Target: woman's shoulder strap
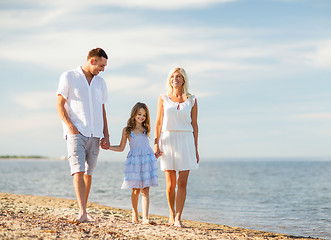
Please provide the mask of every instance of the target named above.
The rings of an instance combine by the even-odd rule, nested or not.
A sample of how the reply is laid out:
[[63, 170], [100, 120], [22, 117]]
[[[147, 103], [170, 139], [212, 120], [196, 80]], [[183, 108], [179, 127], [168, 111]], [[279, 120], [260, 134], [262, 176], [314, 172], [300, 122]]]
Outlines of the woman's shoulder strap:
[[164, 100], [168, 100], [169, 98], [170, 97], [166, 94], [161, 94], [160, 97]]
[[193, 105], [194, 105], [196, 100], [196, 96], [195, 95], [191, 95], [190, 94], [189, 99], [192, 104]]

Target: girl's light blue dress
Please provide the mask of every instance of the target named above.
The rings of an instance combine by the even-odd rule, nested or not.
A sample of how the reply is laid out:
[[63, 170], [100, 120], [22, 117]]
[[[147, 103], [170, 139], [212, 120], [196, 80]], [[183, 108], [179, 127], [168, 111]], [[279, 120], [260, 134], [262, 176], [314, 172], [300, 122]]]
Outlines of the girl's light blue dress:
[[153, 186], [154, 187], [158, 187], [158, 175], [157, 168], [158, 170], [157, 160], [152, 149], [151, 149], [148, 136], [146, 133], [139, 134], [135, 135], [132, 131], [129, 136], [130, 140], [129, 144], [130, 148], [125, 164], [124, 173], [124, 181], [122, 185], [121, 189], [136, 188], [140, 189]]

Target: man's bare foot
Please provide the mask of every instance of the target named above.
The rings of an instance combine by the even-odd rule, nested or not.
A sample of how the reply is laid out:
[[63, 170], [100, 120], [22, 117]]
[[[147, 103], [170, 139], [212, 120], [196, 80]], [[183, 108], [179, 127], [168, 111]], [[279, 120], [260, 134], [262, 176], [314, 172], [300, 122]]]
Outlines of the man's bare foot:
[[78, 225], [82, 222], [80, 222], [75, 218], [74, 218], [70, 221], [68, 222]]
[[95, 217], [91, 216], [93, 215], [87, 214], [87, 217], [88, 221], [94, 221], [95, 219]]

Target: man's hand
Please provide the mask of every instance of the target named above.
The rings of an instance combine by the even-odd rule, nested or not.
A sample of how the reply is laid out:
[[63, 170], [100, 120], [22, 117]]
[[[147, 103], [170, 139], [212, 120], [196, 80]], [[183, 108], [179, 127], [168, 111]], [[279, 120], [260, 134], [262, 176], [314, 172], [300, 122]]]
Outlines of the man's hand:
[[108, 150], [110, 146], [110, 142], [109, 137], [105, 137], [101, 139], [100, 144], [101, 148], [107, 150]]
[[71, 126], [70, 124], [69, 131], [71, 135], [80, 134], [80, 133], [76, 127], [72, 124]]

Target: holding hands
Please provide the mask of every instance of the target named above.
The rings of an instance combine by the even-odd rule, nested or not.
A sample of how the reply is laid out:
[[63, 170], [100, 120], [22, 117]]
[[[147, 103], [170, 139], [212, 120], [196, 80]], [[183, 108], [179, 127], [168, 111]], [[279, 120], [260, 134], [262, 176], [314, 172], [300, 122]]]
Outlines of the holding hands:
[[156, 145], [155, 143], [154, 148], [155, 157], [158, 158], [163, 155], [161, 154], [163, 153], [160, 149], [157, 143]]
[[110, 142], [109, 137], [105, 137], [100, 140], [100, 145], [102, 149], [107, 150], [108, 150], [110, 146]]

